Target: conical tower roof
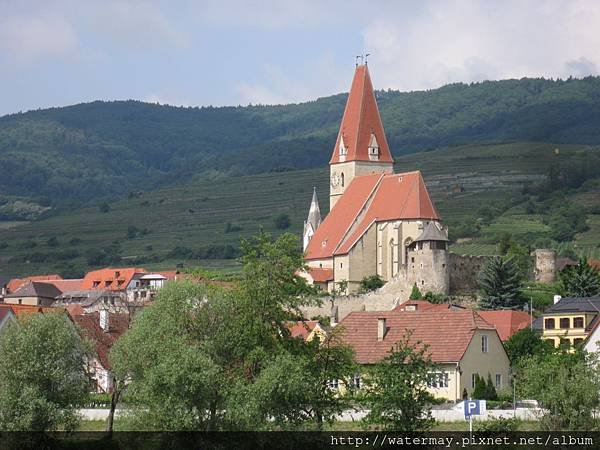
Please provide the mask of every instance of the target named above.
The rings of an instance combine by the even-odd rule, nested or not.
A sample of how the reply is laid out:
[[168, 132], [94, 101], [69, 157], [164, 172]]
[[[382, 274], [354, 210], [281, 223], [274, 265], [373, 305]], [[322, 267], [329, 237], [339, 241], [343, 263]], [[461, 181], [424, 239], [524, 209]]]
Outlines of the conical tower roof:
[[[390, 152], [379, 113], [367, 64], [357, 66], [355, 72], [340, 128], [331, 159], [330, 164], [346, 161], [373, 161], [369, 156], [369, 146], [376, 144], [379, 154], [377, 162], [393, 163], [393, 159]], [[340, 144], [346, 149], [346, 154], [340, 160]]]
[[316, 186], [313, 190], [313, 194], [308, 216], [307, 220], [307, 224], [311, 224], [315, 232], [321, 222], [321, 215], [316, 190]]

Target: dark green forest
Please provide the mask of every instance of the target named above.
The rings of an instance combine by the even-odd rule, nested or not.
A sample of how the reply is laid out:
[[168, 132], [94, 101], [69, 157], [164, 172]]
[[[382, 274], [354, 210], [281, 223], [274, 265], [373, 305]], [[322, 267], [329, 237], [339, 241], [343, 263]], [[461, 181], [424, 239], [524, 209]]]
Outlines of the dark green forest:
[[[199, 108], [176, 107], [132, 101], [96, 102], [9, 115], [0, 119], [0, 219], [28, 219], [42, 216], [50, 205], [54, 212], [108, 199], [134, 194], [139, 191], [195, 180], [326, 166], [345, 104], [346, 94], [339, 94], [306, 103], [276, 106], [203, 107]], [[460, 145], [526, 141], [579, 144], [600, 144], [600, 77], [565, 80], [525, 79], [449, 85], [434, 90], [418, 92], [377, 91], [377, 95], [390, 146], [395, 155], [411, 153]], [[32, 200], [36, 205], [17, 203], [19, 199]]]

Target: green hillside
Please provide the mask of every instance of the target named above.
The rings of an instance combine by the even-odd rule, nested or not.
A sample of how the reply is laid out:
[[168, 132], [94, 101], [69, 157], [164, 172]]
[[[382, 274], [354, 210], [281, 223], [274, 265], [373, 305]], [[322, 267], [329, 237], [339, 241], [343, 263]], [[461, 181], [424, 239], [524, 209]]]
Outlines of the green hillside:
[[[192, 182], [200, 183], [210, 177], [233, 176], [323, 167], [329, 158], [346, 98], [344, 93], [301, 104], [270, 106], [184, 108], [142, 103], [137, 101], [97, 102], [10, 115], [0, 118], [0, 220], [19, 220], [47, 216], [107, 199], [122, 198], [133, 192]], [[429, 91], [404, 93], [393, 91], [378, 91], [377, 96], [390, 146], [396, 156], [436, 148], [450, 148], [459, 145], [527, 141], [600, 145], [600, 77], [589, 77], [584, 79], [555, 80], [527, 79], [451, 85]]]
[[[269, 173], [238, 177], [193, 178], [186, 183], [151, 191], [137, 192], [124, 199], [107, 203], [102, 209], [96, 205], [29, 223], [13, 223], [11, 227], [0, 227], [0, 272], [16, 274], [56, 272], [74, 276], [93, 267], [112, 264], [145, 266], [151, 268], [168, 268], [176, 265], [233, 268], [240, 237], [255, 234], [261, 226], [274, 233], [291, 231], [299, 235], [310, 201], [313, 185], [317, 187], [323, 213], [328, 209], [328, 173], [325, 166], [318, 169]], [[555, 167], [582, 169], [591, 165], [600, 154], [598, 146], [533, 143], [515, 143], [498, 145], [473, 145], [405, 155], [397, 159], [396, 171], [422, 170], [432, 196], [455, 243], [451, 249], [460, 253], [493, 254], [499, 234], [507, 232], [529, 244], [558, 245], [557, 237], [592, 252], [597, 252], [600, 241], [600, 185], [596, 171], [576, 186], [569, 187], [569, 171], [561, 171], [556, 185], [561, 189], [543, 191], [542, 187]], [[561, 234], [562, 208], [566, 205], [583, 212], [587, 230], [573, 236]], [[290, 228], [276, 226], [276, 218], [283, 214], [289, 218]]]

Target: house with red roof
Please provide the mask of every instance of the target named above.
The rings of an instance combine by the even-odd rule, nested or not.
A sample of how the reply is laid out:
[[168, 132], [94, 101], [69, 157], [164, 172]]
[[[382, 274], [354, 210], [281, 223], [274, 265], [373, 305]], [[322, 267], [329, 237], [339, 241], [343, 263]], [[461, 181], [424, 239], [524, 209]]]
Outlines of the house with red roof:
[[60, 275], [56, 274], [47, 274], [45, 275], [41, 275], [31, 276], [23, 278], [14, 278], [9, 281], [7, 285], [7, 289], [8, 293], [12, 293], [16, 291], [20, 287], [28, 282], [32, 281], [45, 282], [61, 280], [63, 279]]
[[110, 350], [119, 337], [126, 332], [129, 326], [129, 318], [127, 314], [117, 314], [111, 313], [106, 310], [102, 310], [87, 314], [72, 314], [71, 318], [81, 331], [83, 336], [91, 342], [93, 350], [93, 355], [88, 359], [86, 368], [92, 382], [92, 391], [100, 393], [107, 393], [111, 392], [114, 386], [114, 376], [111, 371], [111, 367], [109, 359]]
[[315, 190], [306, 222], [303, 239], [306, 262], [311, 269], [326, 269], [332, 273], [326, 281], [328, 290], [338, 289], [341, 282], [346, 281], [349, 293], [357, 291], [363, 278], [378, 274], [385, 282], [397, 277], [405, 282], [397, 284], [399, 292], [407, 298], [413, 285], [417, 284], [421, 291], [448, 294], [449, 278], [447, 249], [448, 245], [447, 229], [442, 226], [440, 217], [430, 197], [420, 171], [394, 173], [392, 157], [379, 113], [367, 64], [357, 66], [330, 162], [330, 213], [322, 220]]
[[435, 397], [455, 401], [462, 400], [465, 389], [468, 395], [474, 391], [476, 375], [487, 378], [489, 374], [497, 389], [508, 386], [510, 363], [497, 331], [495, 327], [487, 322], [476, 312], [471, 310], [446, 308], [436, 305], [434, 307], [411, 309], [397, 309], [380, 312], [352, 312], [339, 323], [343, 341], [354, 349], [357, 362], [363, 367], [362, 376], [368, 376], [368, 368], [383, 359], [398, 342], [402, 340], [407, 330], [412, 332], [409, 342], [415, 345], [425, 346], [427, 353], [437, 366], [435, 376], [427, 387]]
[[505, 310], [493, 310], [491, 311], [478, 311], [478, 314], [487, 322], [495, 327], [502, 341], [507, 341], [512, 335], [525, 328], [532, 326], [533, 321], [532, 316], [528, 313], [523, 311]]
[[300, 338], [306, 341], [311, 341], [315, 336], [319, 337], [322, 342], [326, 336], [326, 331], [321, 325], [318, 320], [301, 320], [291, 323], [289, 326], [290, 336], [293, 338]]

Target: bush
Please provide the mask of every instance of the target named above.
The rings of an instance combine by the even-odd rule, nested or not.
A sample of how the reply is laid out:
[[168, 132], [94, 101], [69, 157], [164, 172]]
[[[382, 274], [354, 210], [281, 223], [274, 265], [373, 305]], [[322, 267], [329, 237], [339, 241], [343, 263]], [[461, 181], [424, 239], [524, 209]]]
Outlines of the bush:
[[360, 283], [360, 288], [361, 292], [369, 292], [373, 291], [382, 287], [385, 283], [381, 277], [377, 274], [369, 276], [363, 278]]
[[291, 223], [290, 219], [288, 215], [282, 213], [275, 217], [274, 222], [276, 228], [280, 230], [284, 230], [290, 227]]
[[59, 242], [57, 238], [56, 237], [52, 237], [48, 239], [47, 244], [48, 247], [55, 247], [59, 246]]
[[103, 213], [107, 213], [110, 211], [110, 207], [108, 203], [105, 202], [99, 205], [99, 211]]
[[500, 417], [500, 418], [483, 421], [479, 421], [475, 422], [474, 431], [480, 433], [500, 433], [517, 431], [521, 422], [518, 418], [506, 418]]

